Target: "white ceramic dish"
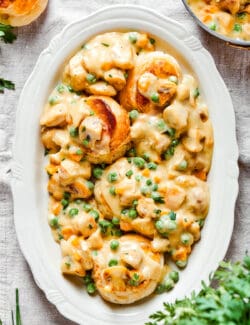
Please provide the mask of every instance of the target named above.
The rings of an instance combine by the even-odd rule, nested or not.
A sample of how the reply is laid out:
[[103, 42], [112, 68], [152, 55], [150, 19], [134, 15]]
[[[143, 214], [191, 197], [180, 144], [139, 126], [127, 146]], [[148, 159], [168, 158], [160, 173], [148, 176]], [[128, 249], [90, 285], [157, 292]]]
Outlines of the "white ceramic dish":
[[[17, 236], [22, 250], [30, 266], [37, 284], [45, 293], [49, 301], [53, 303], [64, 316], [80, 324], [87, 325], [123, 324], [130, 325], [139, 325], [147, 321], [149, 314], [161, 308], [163, 301], [173, 301], [176, 297], [180, 298], [194, 290], [198, 290], [202, 279], [208, 279], [209, 273], [217, 267], [219, 261], [224, 257], [232, 234], [234, 219], [234, 206], [238, 191], [238, 168], [237, 164], [238, 152], [235, 133], [235, 123], [233, 107], [228, 91], [217, 70], [210, 54], [204, 49], [199, 41], [195, 38], [180, 24], [143, 7], [125, 5], [106, 8], [68, 26], [56, 37], [52, 40], [48, 48], [42, 52], [34, 69], [23, 90], [19, 103], [17, 116], [12, 185], [14, 200], [14, 213]], [[145, 30], [165, 40], [189, 62], [198, 78], [201, 89], [205, 97], [210, 110], [210, 115], [214, 128], [215, 146], [212, 167], [209, 177], [209, 181], [211, 193], [211, 205], [209, 214], [202, 233], [202, 239], [195, 247], [189, 261], [188, 267], [183, 271], [179, 282], [173, 291], [167, 294], [154, 296], [139, 303], [129, 306], [113, 306], [104, 302], [100, 297], [89, 297], [85, 290], [65, 279], [60, 273], [60, 253], [59, 246], [53, 241], [47, 221], [47, 201], [46, 184], [47, 178], [43, 169], [44, 163], [43, 149], [40, 140], [39, 118], [45, 101], [57, 78], [61, 67], [66, 58], [91, 36], [106, 30], [116, 30], [121, 28]]]

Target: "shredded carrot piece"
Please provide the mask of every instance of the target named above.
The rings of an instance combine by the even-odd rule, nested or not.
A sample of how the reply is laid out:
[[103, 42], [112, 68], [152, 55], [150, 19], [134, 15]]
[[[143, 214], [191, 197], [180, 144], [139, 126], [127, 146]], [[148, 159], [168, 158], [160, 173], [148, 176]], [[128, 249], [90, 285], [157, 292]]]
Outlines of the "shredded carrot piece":
[[207, 179], [207, 173], [205, 171], [201, 170], [202, 171], [198, 171], [194, 172], [194, 176], [195, 176], [200, 179], [204, 181], [208, 180]]
[[150, 170], [146, 168], [146, 170], [145, 168], [142, 172], [142, 175], [146, 177], [150, 176]]

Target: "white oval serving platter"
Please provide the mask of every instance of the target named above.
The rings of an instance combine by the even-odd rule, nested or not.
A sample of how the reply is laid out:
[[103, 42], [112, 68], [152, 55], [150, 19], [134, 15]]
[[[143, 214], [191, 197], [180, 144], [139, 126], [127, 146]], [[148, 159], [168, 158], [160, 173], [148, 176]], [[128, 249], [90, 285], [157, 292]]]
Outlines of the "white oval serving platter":
[[[173, 301], [188, 294], [193, 290], [199, 290], [201, 280], [207, 280], [210, 272], [218, 267], [218, 262], [224, 258], [232, 234], [234, 219], [234, 208], [238, 190], [238, 150], [236, 141], [234, 112], [230, 96], [226, 87], [218, 72], [211, 56], [196, 38], [179, 23], [143, 7], [128, 5], [120, 5], [106, 8], [65, 27], [59, 35], [52, 40], [48, 48], [42, 52], [32, 73], [23, 89], [18, 106], [16, 124], [16, 132], [13, 151], [14, 160], [13, 167], [12, 188], [14, 200], [14, 216], [17, 235], [23, 253], [29, 264], [37, 284], [45, 293], [48, 300], [55, 305], [64, 316], [82, 325], [110, 325], [114, 324], [127, 325], [143, 325], [147, 320], [149, 315], [159, 309], [164, 301]], [[196, 245], [190, 257], [188, 266], [181, 274], [180, 280], [173, 291], [166, 294], [153, 296], [139, 303], [128, 306], [114, 306], [103, 301], [99, 296], [91, 297], [83, 289], [63, 277], [60, 272], [60, 247], [53, 241], [47, 221], [47, 195], [46, 186], [47, 178], [44, 169], [44, 152], [40, 140], [39, 118], [48, 95], [55, 84], [64, 61], [90, 37], [105, 30], [136, 29], [146, 31], [164, 40], [183, 56], [191, 66], [198, 79], [200, 87], [208, 105], [214, 129], [215, 146], [212, 167], [208, 178], [211, 194], [211, 204], [200, 242]]]

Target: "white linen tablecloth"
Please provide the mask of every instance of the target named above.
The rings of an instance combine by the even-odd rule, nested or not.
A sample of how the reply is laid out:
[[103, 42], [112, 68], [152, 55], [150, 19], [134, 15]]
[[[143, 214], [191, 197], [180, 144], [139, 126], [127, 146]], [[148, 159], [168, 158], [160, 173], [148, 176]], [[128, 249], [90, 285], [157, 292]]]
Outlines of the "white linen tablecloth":
[[[240, 176], [239, 180], [240, 188], [236, 209], [236, 214], [234, 232], [226, 258], [240, 259], [246, 250], [250, 248], [250, 127], [250, 51], [233, 48], [207, 34], [196, 25], [183, 6], [181, 0], [133, 0], [129, 1], [101, 0], [50, 0], [47, 10], [37, 21], [26, 27], [17, 29], [18, 37], [16, 43], [8, 45], [1, 42], [0, 47], [0, 77], [14, 81], [16, 85], [16, 91], [6, 91], [5, 94], [0, 94], [0, 319], [6, 324], [10, 324], [10, 311], [14, 304], [14, 289], [19, 287], [23, 325], [67, 325], [74, 324], [60, 315], [54, 306], [47, 301], [44, 295], [35, 284], [29, 268], [19, 248], [16, 237], [13, 220], [13, 203], [9, 183], [11, 175], [11, 153], [15, 121], [15, 116], [18, 99], [23, 86], [32, 70], [41, 51], [48, 46], [50, 40], [68, 23], [85, 16], [105, 6], [115, 4], [140, 4], [151, 8], [182, 23], [198, 37], [213, 56], [217, 66], [231, 94], [236, 114], [237, 135], [240, 151], [239, 165], [240, 169]], [[223, 124], [223, 115], [221, 119]]]

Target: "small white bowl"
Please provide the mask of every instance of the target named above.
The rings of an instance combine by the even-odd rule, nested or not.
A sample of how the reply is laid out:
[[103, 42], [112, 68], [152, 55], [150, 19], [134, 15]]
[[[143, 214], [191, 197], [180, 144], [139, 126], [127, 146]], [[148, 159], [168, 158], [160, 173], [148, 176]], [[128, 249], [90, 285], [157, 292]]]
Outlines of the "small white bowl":
[[[201, 280], [208, 280], [209, 273], [217, 267], [227, 250], [233, 229], [235, 200], [238, 192], [238, 168], [237, 164], [238, 152], [236, 140], [234, 111], [228, 91], [215, 66], [213, 59], [197, 39], [180, 24], [143, 7], [128, 5], [106, 8], [65, 27], [59, 35], [52, 40], [48, 48], [42, 52], [32, 73], [22, 91], [17, 112], [12, 185], [14, 201], [14, 215], [17, 234], [21, 248], [31, 268], [36, 283], [45, 293], [49, 301], [53, 303], [64, 316], [80, 324], [91, 325], [119, 324], [124, 325], [140, 325], [147, 321], [149, 315], [162, 307], [164, 300], [169, 302], [188, 294], [193, 290], [199, 290]], [[60, 248], [53, 240], [47, 221], [47, 203], [48, 197], [46, 189], [47, 178], [44, 169], [45, 162], [40, 137], [39, 118], [48, 95], [58, 79], [64, 61], [87, 40], [95, 34], [118, 29], [134, 29], [146, 31], [164, 40], [189, 63], [200, 84], [200, 88], [208, 105], [214, 129], [215, 146], [212, 167], [209, 176], [209, 182], [211, 193], [211, 205], [209, 214], [202, 233], [201, 241], [197, 243], [190, 257], [188, 267], [181, 272], [180, 281], [170, 293], [153, 296], [139, 303], [128, 306], [117, 306], [106, 303], [99, 296], [90, 297], [83, 288], [63, 277], [60, 272]]]

